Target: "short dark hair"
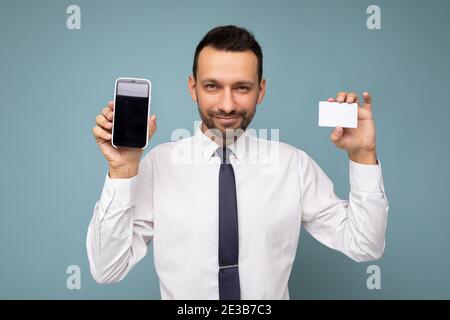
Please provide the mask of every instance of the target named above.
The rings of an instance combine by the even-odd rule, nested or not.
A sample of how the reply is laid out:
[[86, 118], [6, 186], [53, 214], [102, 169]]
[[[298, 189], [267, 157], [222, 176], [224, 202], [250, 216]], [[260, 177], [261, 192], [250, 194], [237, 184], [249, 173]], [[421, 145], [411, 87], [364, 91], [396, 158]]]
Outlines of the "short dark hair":
[[214, 49], [226, 51], [242, 52], [250, 49], [256, 56], [258, 61], [258, 80], [261, 81], [263, 72], [263, 56], [261, 48], [259, 44], [252, 33], [245, 29], [234, 25], [227, 25], [225, 26], [219, 26], [212, 29], [204, 36], [197, 46], [194, 57], [193, 68], [193, 76], [196, 81], [196, 74], [198, 66], [198, 58], [202, 49], [207, 46], [213, 47]]

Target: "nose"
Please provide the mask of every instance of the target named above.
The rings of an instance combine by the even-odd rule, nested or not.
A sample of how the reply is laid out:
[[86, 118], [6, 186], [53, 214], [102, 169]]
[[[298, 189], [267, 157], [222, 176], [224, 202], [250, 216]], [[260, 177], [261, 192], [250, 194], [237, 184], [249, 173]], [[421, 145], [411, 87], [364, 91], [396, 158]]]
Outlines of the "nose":
[[235, 104], [231, 89], [230, 88], [226, 88], [224, 91], [223, 98], [222, 102], [219, 108], [222, 112], [227, 113], [231, 113], [236, 110], [236, 104]]

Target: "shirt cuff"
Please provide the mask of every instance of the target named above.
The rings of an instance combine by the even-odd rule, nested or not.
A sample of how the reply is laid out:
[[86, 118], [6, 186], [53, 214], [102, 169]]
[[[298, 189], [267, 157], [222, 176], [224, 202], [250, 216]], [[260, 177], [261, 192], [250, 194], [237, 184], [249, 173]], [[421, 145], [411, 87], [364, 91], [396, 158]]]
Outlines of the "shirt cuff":
[[363, 164], [355, 162], [349, 159], [349, 165], [350, 185], [352, 189], [357, 190], [363, 192], [379, 192], [383, 190], [381, 186], [382, 182], [382, 177], [381, 162], [377, 158], [378, 164], [375, 165]]
[[106, 175], [105, 181], [100, 200], [100, 206], [102, 206], [105, 211], [109, 208], [120, 208], [131, 207], [134, 203], [134, 193], [137, 177], [137, 175], [133, 177], [124, 179], [113, 179], [109, 177], [109, 172]]

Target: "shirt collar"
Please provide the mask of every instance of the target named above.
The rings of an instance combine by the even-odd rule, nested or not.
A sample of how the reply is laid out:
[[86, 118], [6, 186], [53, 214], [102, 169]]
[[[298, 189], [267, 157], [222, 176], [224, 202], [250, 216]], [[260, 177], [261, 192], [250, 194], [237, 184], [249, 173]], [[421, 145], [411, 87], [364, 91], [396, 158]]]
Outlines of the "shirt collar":
[[[203, 158], [205, 161], [209, 161], [214, 154], [221, 146], [215, 142], [205, 135], [201, 129], [202, 122], [198, 122], [198, 124], [196, 127], [195, 137], [201, 149]], [[246, 139], [250, 138], [246, 129], [233, 143], [227, 146], [232, 152], [238, 161], [242, 161], [245, 157], [247, 153]]]

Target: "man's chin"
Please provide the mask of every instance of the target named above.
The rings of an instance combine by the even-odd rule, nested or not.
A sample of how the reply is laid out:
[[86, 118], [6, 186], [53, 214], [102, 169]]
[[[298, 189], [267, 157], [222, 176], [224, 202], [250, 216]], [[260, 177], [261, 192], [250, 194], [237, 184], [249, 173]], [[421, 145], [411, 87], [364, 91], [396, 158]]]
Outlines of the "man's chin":
[[214, 127], [222, 132], [222, 134], [226, 134], [227, 132], [232, 133], [235, 131], [239, 130], [243, 130], [242, 125], [242, 121], [239, 121], [239, 120], [232, 123], [221, 123], [221, 121], [214, 121]]
[[222, 118], [214, 116], [211, 116], [207, 118], [202, 116], [202, 120], [206, 130], [211, 130], [214, 135], [218, 135], [220, 130], [221, 135], [223, 136], [227, 134], [230, 135], [239, 135], [246, 130], [248, 124], [246, 122], [246, 118], [241, 116], [234, 118]]

